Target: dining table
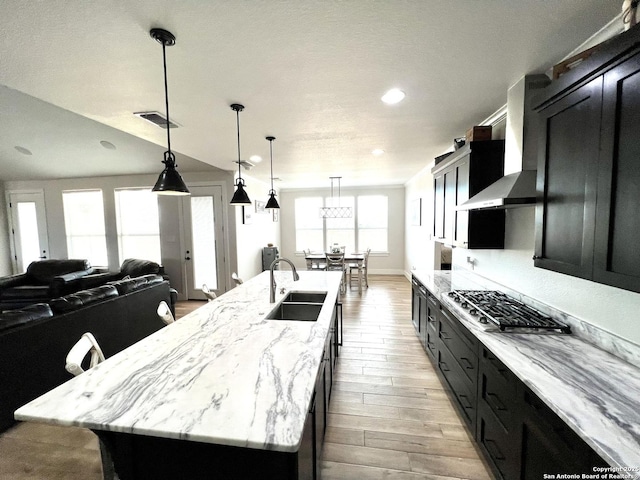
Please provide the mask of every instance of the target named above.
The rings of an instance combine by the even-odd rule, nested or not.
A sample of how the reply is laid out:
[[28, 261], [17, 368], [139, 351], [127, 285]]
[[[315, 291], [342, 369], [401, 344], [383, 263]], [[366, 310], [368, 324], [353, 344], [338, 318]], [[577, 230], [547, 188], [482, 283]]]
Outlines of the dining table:
[[[358, 271], [358, 294], [362, 295], [362, 286], [363, 282], [365, 253], [353, 252], [351, 253], [345, 253], [344, 257], [345, 265], [345, 269], [349, 268], [349, 264], [356, 264]], [[322, 263], [326, 263], [326, 255], [332, 252], [322, 253], [324, 252], [311, 252], [306, 254], [305, 253], [305, 258], [308, 270], [313, 270], [315, 264], [315, 269], [319, 269]]]

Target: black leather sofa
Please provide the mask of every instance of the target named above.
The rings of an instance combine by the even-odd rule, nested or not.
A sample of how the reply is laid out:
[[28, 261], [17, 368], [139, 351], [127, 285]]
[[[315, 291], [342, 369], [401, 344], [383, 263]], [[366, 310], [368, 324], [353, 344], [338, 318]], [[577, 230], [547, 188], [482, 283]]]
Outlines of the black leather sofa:
[[37, 303], [47, 302], [51, 299], [65, 295], [81, 289], [79, 281], [82, 277], [91, 274], [93, 270], [88, 260], [80, 259], [51, 259], [33, 262], [29, 265], [25, 273], [6, 276], [0, 278], [0, 312], [7, 310], [19, 308]]
[[162, 275], [165, 280], [169, 280], [168, 276], [164, 275], [164, 268], [157, 263], [147, 260], [129, 258], [124, 260], [121, 265], [119, 271], [113, 271], [100, 273], [96, 273], [84, 276], [79, 282], [82, 289], [87, 289], [102, 285], [108, 282], [115, 281], [127, 278], [132, 278], [150, 274]]
[[66, 356], [71, 348], [84, 332], [92, 332], [107, 358], [165, 326], [157, 314], [158, 303], [163, 300], [173, 306], [171, 290], [168, 282], [158, 275], [146, 276], [117, 281], [88, 290], [78, 292], [43, 303], [0, 314], [0, 433], [16, 423], [12, 414], [17, 408], [73, 377], [65, 369]]

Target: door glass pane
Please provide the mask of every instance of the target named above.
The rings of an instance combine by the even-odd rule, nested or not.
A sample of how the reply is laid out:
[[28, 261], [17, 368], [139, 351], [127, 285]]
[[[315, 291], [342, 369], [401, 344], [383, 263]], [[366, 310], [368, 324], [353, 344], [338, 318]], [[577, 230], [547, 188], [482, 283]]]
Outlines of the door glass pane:
[[157, 195], [148, 188], [143, 189], [124, 189], [115, 191], [116, 209], [116, 219], [118, 235], [119, 257], [120, 265], [126, 258], [133, 258], [149, 260], [162, 265], [161, 257], [158, 204]]
[[21, 258], [22, 259], [21, 272], [25, 272], [28, 266], [31, 262], [39, 260], [40, 254], [40, 250], [35, 202], [21, 202], [17, 204], [18, 223], [19, 231]]
[[108, 266], [102, 190], [93, 190], [91, 191], [71, 191], [63, 192], [63, 202], [65, 225], [67, 240], [68, 258], [83, 259], [88, 259], [92, 266]]
[[210, 290], [218, 290], [217, 267], [216, 262], [214, 206], [214, 201], [212, 196], [191, 196], [191, 205], [193, 246], [192, 259], [194, 271], [194, 281], [196, 288], [200, 288], [205, 283]]

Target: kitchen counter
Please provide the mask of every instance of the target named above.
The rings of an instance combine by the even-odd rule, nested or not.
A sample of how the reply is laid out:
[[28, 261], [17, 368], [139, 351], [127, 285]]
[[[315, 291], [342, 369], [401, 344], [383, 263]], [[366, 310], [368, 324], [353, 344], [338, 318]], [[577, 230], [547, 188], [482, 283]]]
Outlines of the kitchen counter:
[[[269, 272], [264, 272], [86, 372], [18, 409], [14, 416], [18, 420], [84, 427], [99, 431], [117, 432], [294, 453], [299, 447], [338, 293], [341, 276], [339, 272], [299, 272], [300, 280], [294, 283], [290, 270], [274, 272], [277, 284], [276, 304], [269, 304]], [[282, 286], [288, 291], [328, 291], [318, 321], [284, 321], [263, 319], [285, 295], [279, 293]]]
[[524, 333], [502, 332], [484, 326], [445, 293], [453, 289], [481, 289], [496, 288], [504, 291], [503, 287], [490, 285], [486, 279], [467, 271], [418, 271], [413, 273], [474, 335], [611, 466], [625, 469], [629, 476], [622, 478], [640, 478], [640, 368], [625, 361], [597, 347], [585, 339], [573, 334], [547, 333]]

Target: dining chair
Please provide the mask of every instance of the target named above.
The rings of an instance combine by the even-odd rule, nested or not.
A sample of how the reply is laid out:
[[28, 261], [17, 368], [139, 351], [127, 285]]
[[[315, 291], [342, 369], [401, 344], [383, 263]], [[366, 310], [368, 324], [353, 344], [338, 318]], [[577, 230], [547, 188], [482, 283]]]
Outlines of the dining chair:
[[217, 298], [217, 295], [212, 291], [208, 288], [206, 284], [202, 284], [202, 291], [206, 298], [207, 298], [208, 302], [210, 302]]
[[[65, 363], [65, 369], [76, 377], [86, 371], [81, 367], [87, 356], [90, 355], [89, 364], [89, 368], [92, 368], [99, 363], [105, 360], [104, 355], [96, 339], [90, 332], [85, 332], [71, 349], [67, 355]], [[99, 446], [101, 458], [103, 480], [118, 480], [110, 454], [103, 442], [99, 438]]]
[[[369, 247], [364, 254], [362, 266], [362, 278], [358, 277], [358, 281], [364, 281], [364, 285], [368, 288], [368, 260], [371, 250]], [[358, 270], [358, 263], [351, 263], [348, 265], [349, 275], [349, 286], [352, 287], [353, 275], [353, 270]]]
[[311, 249], [303, 249], [303, 251], [305, 258], [307, 266], [307, 270], [326, 270], [326, 264], [327, 263], [323, 262], [314, 261], [308, 258], [311, 254]]
[[340, 285], [340, 289], [341, 293], [346, 293], [346, 276], [345, 255], [342, 251], [342, 253], [325, 253], [326, 263], [326, 271], [342, 271], [342, 279]]
[[165, 301], [160, 301], [157, 309], [157, 313], [161, 320], [167, 325], [174, 323], [175, 319], [168, 305]]

